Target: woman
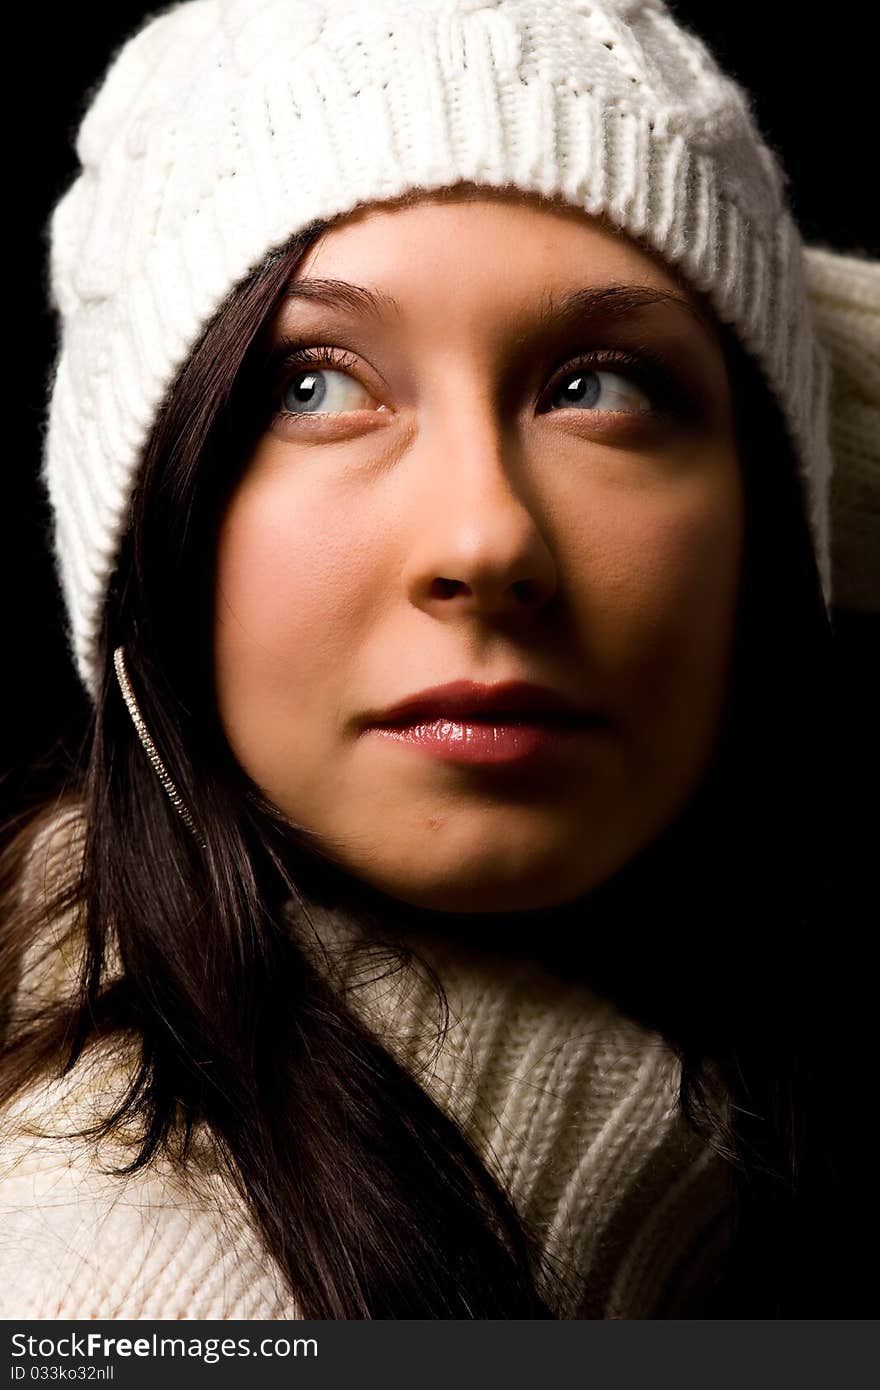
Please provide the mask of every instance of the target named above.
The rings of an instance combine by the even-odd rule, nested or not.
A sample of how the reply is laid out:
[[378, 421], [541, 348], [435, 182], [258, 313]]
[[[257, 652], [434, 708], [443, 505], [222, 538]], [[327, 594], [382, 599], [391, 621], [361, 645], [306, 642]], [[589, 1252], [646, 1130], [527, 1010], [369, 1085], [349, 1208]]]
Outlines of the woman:
[[830, 969], [801, 939], [834, 905], [833, 847], [814, 813], [832, 792], [828, 368], [811, 326], [798, 237], [784, 202], [782, 174], [755, 131], [740, 92], [658, 3], [249, 3], [177, 5], [145, 25], [116, 58], [78, 133], [82, 172], [52, 215], [52, 290], [63, 324], [45, 450], [73, 655], [95, 712], [79, 765], [60, 795], [20, 831], [5, 855], [2, 1201], [6, 1315], [70, 1317], [624, 1317], [828, 1315], [831, 1285], [815, 1285], [815, 1236], [839, 1193], [823, 1105], [826, 1057], [805, 993]]

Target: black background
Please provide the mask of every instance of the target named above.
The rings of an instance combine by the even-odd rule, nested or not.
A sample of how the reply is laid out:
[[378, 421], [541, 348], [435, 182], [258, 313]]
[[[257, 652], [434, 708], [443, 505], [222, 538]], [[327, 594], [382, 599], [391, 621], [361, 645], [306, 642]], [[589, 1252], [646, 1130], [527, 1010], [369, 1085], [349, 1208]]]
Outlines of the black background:
[[[6, 219], [21, 241], [6, 261], [5, 304], [19, 300], [19, 312], [7, 317], [6, 328], [20, 373], [11, 377], [6, 419], [15, 424], [6, 460], [3, 546], [6, 611], [11, 619], [6, 638], [6, 701], [0, 768], [8, 770], [0, 789], [8, 803], [17, 803], [28, 781], [35, 786], [34, 761], [66, 724], [76, 729], [86, 706], [62, 636], [60, 599], [48, 546], [49, 516], [37, 482], [54, 325], [46, 302], [44, 229], [51, 207], [74, 173], [73, 141], [88, 90], [102, 75], [113, 52], [151, 7], [120, 1], [114, 4], [18, 10], [16, 39], [6, 43], [7, 73], [6, 161]], [[750, 92], [760, 127], [790, 175], [790, 201], [805, 238], [840, 250], [878, 256], [877, 173], [878, 100], [877, 7], [844, 2], [818, 9], [799, 3], [733, 3], [729, 0], [673, 0], [672, 11], [706, 41], [724, 68]], [[839, 644], [860, 699], [864, 702], [867, 644], [865, 621], [838, 614]]]

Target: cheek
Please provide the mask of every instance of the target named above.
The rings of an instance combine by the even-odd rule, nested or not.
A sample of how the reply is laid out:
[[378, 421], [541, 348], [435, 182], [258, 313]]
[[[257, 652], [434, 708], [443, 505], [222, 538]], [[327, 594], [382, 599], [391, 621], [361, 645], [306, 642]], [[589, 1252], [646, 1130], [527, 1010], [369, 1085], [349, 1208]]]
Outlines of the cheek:
[[291, 488], [244, 484], [233, 497], [223, 519], [218, 538], [215, 597], [215, 673], [221, 710], [237, 723], [244, 718], [252, 725], [284, 706], [289, 719], [291, 690], [297, 690], [297, 710], [306, 712], [311, 701], [318, 705], [327, 688], [322, 674], [338, 670], [357, 619], [355, 599], [362, 596], [369, 551], [362, 538], [347, 532], [344, 512], [318, 492], [300, 496]]
[[621, 707], [638, 708], [647, 719], [659, 719], [664, 712], [715, 703], [724, 683], [742, 559], [743, 507], [738, 470], [733, 462], [700, 485], [682, 488], [666, 496], [638, 496], [621, 505], [620, 497], [590, 515], [581, 554], [590, 558], [591, 572], [579, 585], [588, 607], [581, 619], [587, 626], [587, 638]]

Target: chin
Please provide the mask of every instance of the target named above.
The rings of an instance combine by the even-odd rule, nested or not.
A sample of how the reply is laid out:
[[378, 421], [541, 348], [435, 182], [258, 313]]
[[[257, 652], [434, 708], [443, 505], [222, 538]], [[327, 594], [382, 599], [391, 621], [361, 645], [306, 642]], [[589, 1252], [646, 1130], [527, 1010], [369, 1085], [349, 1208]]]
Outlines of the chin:
[[437, 877], [373, 878], [363, 875], [374, 889], [399, 903], [424, 911], [441, 913], [495, 915], [541, 910], [563, 906], [594, 888], [606, 875], [599, 870], [593, 880], [585, 876], [583, 863], [579, 864], [576, 873], [560, 874], [558, 864], [537, 873], [512, 875], [509, 861], [506, 874], [463, 875], [459, 873], [446, 873]]

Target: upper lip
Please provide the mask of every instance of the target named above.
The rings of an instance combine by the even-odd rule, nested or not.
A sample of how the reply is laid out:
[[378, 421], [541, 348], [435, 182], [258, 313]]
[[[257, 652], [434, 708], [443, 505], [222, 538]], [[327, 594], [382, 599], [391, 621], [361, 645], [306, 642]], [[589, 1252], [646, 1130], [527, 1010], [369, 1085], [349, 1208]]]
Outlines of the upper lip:
[[442, 718], [460, 720], [470, 716], [512, 715], [520, 719], [524, 713], [549, 720], [583, 720], [595, 714], [553, 689], [524, 681], [516, 680], [489, 685], [466, 680], [460, 680], [430, 688], [402, 700], [385, 710], [367, 716], [366, 725], [410, 724], [420, 720]]

